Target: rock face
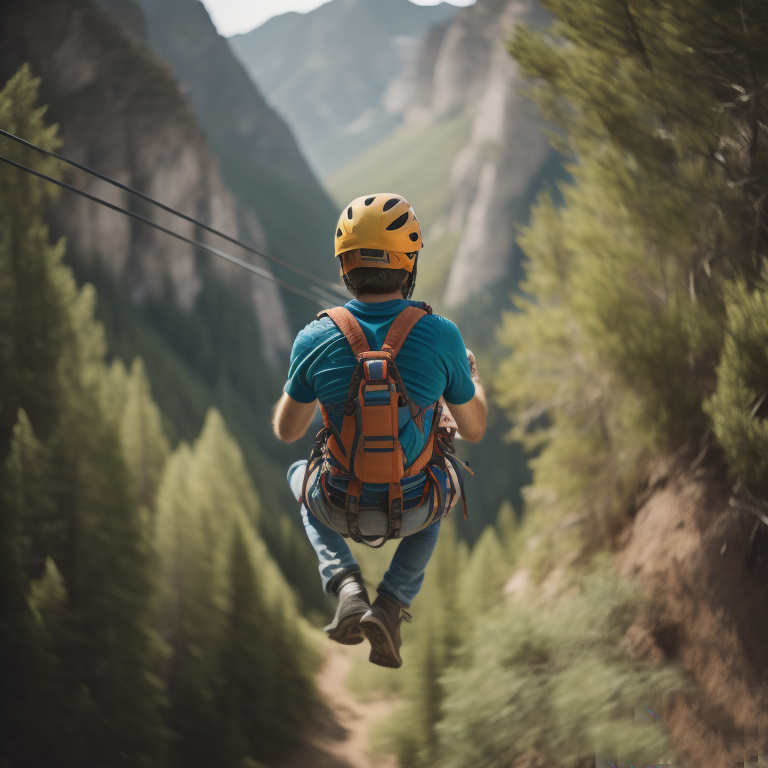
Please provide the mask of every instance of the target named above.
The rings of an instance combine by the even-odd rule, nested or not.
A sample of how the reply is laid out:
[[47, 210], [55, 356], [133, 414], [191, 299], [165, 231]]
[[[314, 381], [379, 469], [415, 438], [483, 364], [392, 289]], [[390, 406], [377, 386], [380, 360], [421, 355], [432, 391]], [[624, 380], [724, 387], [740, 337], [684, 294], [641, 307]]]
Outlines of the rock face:
[[551, 158], [551, 150], [532, 103], [518, 92], [523, 84], [517, 66], [504, 47], [514, 25], [520, 21], [530, 26], [544, 26], [549, 19], [534, 0], [478, 0], [477, 4], [463, 10], [445, 27], [434, 28], [424, 41], [412, 65], [390, 85], [384, 100], [390, 110], [397, 111], [406, 123], [425, 127], [456, 109], [470, 109], [473, 118], [470, 139], [454, 157], [451, 172], [451, 206], [430, 236], [433, 240], [447, 233], [460, 234], [460, 241], [450, 271], [443, 301], [449, 306], [457, 306], [478, 291], [517, 276], [520, 256], [515, 254], [515, 222], [524, 219], [544, 167]]
[[[4, 82], [23, 62], [29, 62], [35, 75], [42, 77], [40, 100], [49, 105], [49, 119], [58, 122], [65, 154], [224, 232], [240, 237], [261, 250], [269, 246], [260, 214], [252, 206], [233, 195], [220, 170], [220, 164], [169, 66], [144, 46], [150, 30], [140, 8], [130, 0], [100, 0], [101, 9], [88, 0], [63, 0], [54, 4], [38, 0], [8, 0], [0, 12], [0, 76]], [[193, 248], [164, 234], [72, 194], [63, 193], [51, 216], [53, 232], [67, 237], [71, 251], [84, 259], [98, 254], [139, 301], [147, 295], [160, 296], [169, 280], [179, 305], [190, 310], [201, 287]], [[229, 121], [254, 153], [277, 174], [281, 168], [286, 185], [293, 177], [308, 189], [305, 199], [319, 199], [332, 216], [334, 210], [305, 164], [282, 121], [262, 102], [264, 122], [246, 128], [233, 117]], [[231, 265], [216, 261], [215, 269], [239, 292], [251, 296], [263, 333], [265, 358], [274, 365], [289, 348], [291, 340], [282, 297], [273, 284], [246, 275]], [[69, 177], [78, 186], [113, 203], [131, 209], [189, 237], [202, 238], [193, 225], [174, 218], [105, 183], [78, 172]], [[255, 89], [241, 69], [246, 88], [255, 94]], [[217, 38], [225, 55], [232, 58], [224, 40]], [[202, 48], [217, 42], [203, 39], [199, 44]], [[222, 245], [210, 236], [211, 244]]]
[[430, 6], [418, 6], [406, 0], [332, 0], [308, 14], [288, 13], [273, 18], [251, 32], [230, 38], [230, 45], [269, 100], [290, 123], [312, 165], [321, 176], [328, 175], [388, 134], [399, 121], [399, 116], [383, 107], [382, 98], [387, 87], [414, 53], [429, 28], [454, 16], [456, 8], [446, 3]]
[[[58, 122], [64, 144], [63, 153], [122, 182], [139, 189], [190, 216], [201, 216], [206, 223], [230, 231], [236, 231], [235, 204], [222, 181], [217, 165], [190, 110], [166, 68], [146, 52], [140, 44], [123, 36], [112, 20], [86, 0], [67, 0], [53, 5], [39, 0], [3, 4], [1, 76], [4, 82], [23, 62], [29, 62], [35, 75], [42, 77], [40, 101], [49, 105], [49, 119]], [[71, 249], [87, 258], [97, 253], [129, 286], [137, 300], [147, 294], [160, 295], [165, 278], [170, 278], [180, 305], [190, 308], [199, 288], [191, 247], [72, 194], [63, 194], [53, 213], [54, 231], [67, 236]], [[115, 204], [136, 209], [137, 204], [127, 193], [78, 172], [73, 178], [78, 186]], [[169, 214], [157, 211], [150, 214], [160, 225], [174, 225], [182, 235], [194, 236], [193, 225], [173, 222]], [[45, 25], [36, 22], [45, 16]]]

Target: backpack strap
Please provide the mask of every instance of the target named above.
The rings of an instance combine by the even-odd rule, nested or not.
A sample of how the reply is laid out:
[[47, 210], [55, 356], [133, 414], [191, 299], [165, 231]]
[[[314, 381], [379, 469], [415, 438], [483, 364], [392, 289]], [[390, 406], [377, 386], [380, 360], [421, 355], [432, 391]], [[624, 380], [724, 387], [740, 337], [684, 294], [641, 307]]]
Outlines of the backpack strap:
[[382, 347], [382, 351], [386, 351], [390, 353], [392, 360], [396, 357], [410, 332], [419, 320], [427, 314], [433, 314], [430, 305], [422, 304], [422, 306], [410, 306], [401, 311], [399, 315], [394, 320], [386, 336]]
[[370, 347], [363, 331], [359, 323], [351, 312], [344, 307], [336, 307], [322, 311], [317, 315], [317, 319], [328, 316], [343, 334], [349, 342], [356, 357], [365, 352], [370, 351]]

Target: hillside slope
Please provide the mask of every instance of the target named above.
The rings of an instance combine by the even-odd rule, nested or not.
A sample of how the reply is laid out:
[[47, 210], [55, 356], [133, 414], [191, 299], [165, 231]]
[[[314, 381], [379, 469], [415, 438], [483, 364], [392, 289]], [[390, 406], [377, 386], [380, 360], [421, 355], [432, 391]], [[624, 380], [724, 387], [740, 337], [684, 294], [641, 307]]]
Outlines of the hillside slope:
[[290, 124], [313, 167], [324, 178], [388, 134], [399, 121], [399, 116], [383, 109], [382, 97], [389, 84], [415, 52], [421, 39], [432, 25], [447, 21], [455, 14], [457, 8], [447, 3], [420, 7], [407, 0], [333, 0], [308, 13], [286, 13], [275, 17], [248, 33], [229, 38], [231, 47], [270, 102]]
[[[243, 449], [251, 475], [272, 514], [264, 516], [270, 546], [294, 583], [322, 602], [303, 575], [314, 570], [313, 556], [300, 531], [292, 532], [280, 510], [295, 508], [290, 492], [274, 479], [293, 456], [267, 429], [271, 404], [279, 396], [282, 372], [276, 374], [274, 366], [285, 360], [291, 339], [284, 303], [274, 287], [140, 224], [69, 193], [63, 193], [49, 218], [53, 235], [67, 237], [67, 257], [81, 282], [93, 282], [98, 292], [98, 317], [105, 325], [111, 355], [128, 363], [141, 355], [172, 441], [195, 439], [210, 406], [218, 407]], [[129, 0], [112, 4], [122, 15], [122, 27], [88, 0], [63, 0], [52, 6], [42, 0], [12, 1], [0, 8], [0, 78], [4, 82], [26, 61], [41, 79], [41, 102], [50, 105], [47, 118], [58, 123], [66, 155], [106, 173], [222, 230], [243, 236], [259, 247], [267, 244], [260, 216], [237, 201], [228, 188], [192, 111], [166, 65], [142, 44], [143, 24], [140, 10]], [[78, 172], [67, 175], [77, 186], [147, 216], [188, 236], [201, 237], [194, 227], [152, 210], [121, 192]]]
[[[654, 475], [654, 485], [626, 532], [618, 558], [621, 575], [637, 579], [664, 608], [655, 625], [649, 628], [658, 649], [668, 658], [677, 661], [691, 676], [696, 688], [669, 692], [668, 726], [677, 754], [693, 765], [709, 768], [754, 760], [768, 750], [768, 650], [765, 643], [768, 625], [764, 604], [768, 574], [768, 548], [764, 525], [740, 506], [716, 466], [694, 469], [672, 461], [662, 464]], [[653, 647], [643, 643], [639, 630], [636, 652], [653, 653]]]
[[[521, 253], [514, 242], [517, 223], [527, 221], [528, 209], [544, 177], [555, 178], [559, 170], [534, 107], [520, 92], [523, 81], [504, 44], [516, 22], [537, 27], [547, 23], [547, 17], [535, 0], [482, 0], [462, 10], [445, 26], [436, 27], [425, 37], [416, 56], [399, 77], [391, 82], [384, 97], [385, 108], [404, 122], [398, 137], [386, 141], [413, 144], [429, 144], [459, 112], [468, 115], [460, 146], [448, 146], [431, 162], [449, 182], [442, 188], [439, 215], [428, 215], [428, 245], [437, 251], [443, 280], [430, 280], [431, 300], [446, 307], [459, 307], [491, 287], [508, 292], [519, 281]], [[381, 150], [378, 146], [329, 178], [327, 184], [338, 202], [380, 186], [381, 175], [390, 173], [387, 165], [376, 175], [373, 163]], [[418, 213], [425, 195], [417, 188], [420, 166], [416, 163], [403, 170], [398, 188], [416, 187], [412, 202]], [[425, 250], [425, 265], [431, 251]]]
[[329, 243], [337, 215], [335, 207], [309, 168], [284, 120], [268, 105], [213, 24], [204, 6], [197, 0], [138, 0], [147, 19], [148, 41], [153, 50], [169, 62], [184, 91], [188, 95], [196, 116], [221, 164], [223, 176], [240, 203], [257, 213], [266, 234], [271, 252], [331, 279], [335, 274], [334, 261], [321, 258], [320, 254]]

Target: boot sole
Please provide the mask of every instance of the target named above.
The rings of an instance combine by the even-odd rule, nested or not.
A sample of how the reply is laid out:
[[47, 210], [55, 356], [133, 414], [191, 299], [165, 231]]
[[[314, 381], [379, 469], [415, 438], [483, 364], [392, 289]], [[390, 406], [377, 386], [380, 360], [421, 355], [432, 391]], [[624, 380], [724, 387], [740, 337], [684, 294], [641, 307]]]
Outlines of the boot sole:
[[366, 613], [360, 621], [360, 626], [371, 646], [371, 651], [369, 657], [370, 662], [384, 667], [397, 668], [402, 667], [402, 660], [394, 644], [393, 639], [383, 623], [372, 614]]
[[334, 641], [343, 645], [356, 645], [362, 643], [364, 639], [363, 631], [360, 625], [360, 620], [366, 611], [361, 611], [349, 614], [336, 626], [328, 625], [325, 630], [329, 638]]

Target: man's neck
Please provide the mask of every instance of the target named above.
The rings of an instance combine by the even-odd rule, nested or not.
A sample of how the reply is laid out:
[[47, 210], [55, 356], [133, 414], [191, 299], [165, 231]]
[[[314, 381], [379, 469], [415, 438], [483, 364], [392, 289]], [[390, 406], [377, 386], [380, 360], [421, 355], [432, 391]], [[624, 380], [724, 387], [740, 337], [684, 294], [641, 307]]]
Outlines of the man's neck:
[[366, 303], [379, 303], [394, 300], [402, 300], [403, 298], [402, 292], [399, 288], [387, 294], [362, 293], [357, 296], [357, 300]]

